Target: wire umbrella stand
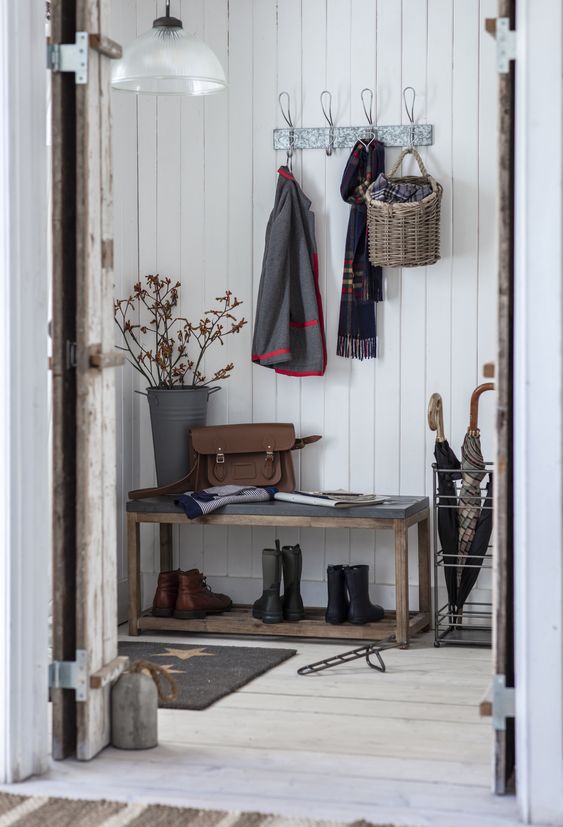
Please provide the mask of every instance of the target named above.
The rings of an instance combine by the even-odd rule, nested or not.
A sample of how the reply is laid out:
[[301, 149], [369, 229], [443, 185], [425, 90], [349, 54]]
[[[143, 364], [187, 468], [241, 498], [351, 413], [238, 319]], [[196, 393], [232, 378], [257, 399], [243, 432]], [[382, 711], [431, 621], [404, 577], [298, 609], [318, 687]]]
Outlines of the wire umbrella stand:
[[[445, 603], [441, 603], [439, 588], [446, 579], [447, 572], [455, 571], [459, 583], [463, 575], [472, 581], [470, 588], [474, 588], [482, 571], [491, 570], [493, 566], [493, 549], [490, 541], [477, 553], [470, 553], [463, 557], [445, 553], [440, 540], [438, 529], [440, 512], [444, 509], [457, 509], [457, 504], [451, 502], [453, 498], [447, 499], [440, 495], [439, 488], [440, 475], [451, 474], [459, 474], [459, 470], [439, 468], [433, 464], [433, 501], [434, 575], [435, 592], [434, 609], [434, 646], [438, 647], [443, 644], [454, 645], [472, 645], [490, 647], [492, 643], [492, 623], [493, 615], [491, 602], [464, 600], [461, 608], [451, 603], [449, 597]], [[488, 488], [487, 477], [492, 481], [493, 475], [493, 462], [485, 463], [486, 473], [478, 495], [468, 499], [474, 501], [475, 508], [483, 515], [493, 510], [493, 499]]]

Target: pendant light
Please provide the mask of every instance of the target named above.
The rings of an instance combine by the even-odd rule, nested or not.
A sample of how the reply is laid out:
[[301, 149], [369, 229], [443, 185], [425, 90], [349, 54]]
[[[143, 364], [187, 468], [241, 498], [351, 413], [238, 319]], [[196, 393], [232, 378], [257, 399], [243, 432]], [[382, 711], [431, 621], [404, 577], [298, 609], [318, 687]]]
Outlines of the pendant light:
[[114, 88], [140, 93], [156, 95], [206, 95], [221, 91], [227, 85], [224, 71], [219, 60], [212, 50], [196, 36], [186, 33], [181, 20], [170, 15], [170, 0], [166, 0], [165, 16], [154, 20], [152, 28], [124, 49], [123, 57], [113, 65], [112, 84]]

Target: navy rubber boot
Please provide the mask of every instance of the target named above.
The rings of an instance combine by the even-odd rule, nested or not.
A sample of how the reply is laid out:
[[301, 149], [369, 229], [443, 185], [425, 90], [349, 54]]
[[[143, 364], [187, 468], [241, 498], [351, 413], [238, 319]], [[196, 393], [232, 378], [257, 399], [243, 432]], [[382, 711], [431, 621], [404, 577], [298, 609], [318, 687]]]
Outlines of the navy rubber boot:
[[340, 624], [347, 621], [349, 609], [349, 601], [346, 584], [345, 573], [345, 566], [341, 565], [328, 565], [327, 570], [328, 602], [325, 618], [326, 622], [332, 624]]
[[384, 611], [382, 607], [376, 604], [371, 604], [369, 593], [369, 565], [353, 565], [344, 567], [346, 583], [350, 599], [350, 606], [348, 612], [348, 620], [350, 623], [360, 625], [381, 620], [384, 615]]

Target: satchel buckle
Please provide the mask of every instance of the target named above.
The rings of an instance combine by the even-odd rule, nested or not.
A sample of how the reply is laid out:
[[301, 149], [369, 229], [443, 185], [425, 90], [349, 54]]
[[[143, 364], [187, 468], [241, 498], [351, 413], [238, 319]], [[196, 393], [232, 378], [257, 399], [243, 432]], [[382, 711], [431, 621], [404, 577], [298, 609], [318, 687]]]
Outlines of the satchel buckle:
[[272, 450], [271, 451], [272, 445], [267, 445], [264, 467], [263, 473], [266, 479], [272, 479], [274, 472], [274, 454]]
[[224, 464], [225, 460], [225, 457], [223, 452], [219, 449], [216, 455], [216, 463], [219, 464]]

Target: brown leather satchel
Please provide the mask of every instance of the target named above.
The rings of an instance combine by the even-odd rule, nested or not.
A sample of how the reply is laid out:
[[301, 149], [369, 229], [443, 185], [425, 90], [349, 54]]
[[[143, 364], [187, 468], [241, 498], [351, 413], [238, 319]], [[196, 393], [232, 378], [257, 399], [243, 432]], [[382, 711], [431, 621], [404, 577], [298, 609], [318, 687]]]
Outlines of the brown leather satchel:
[[174, 494], [223, 485], [256, 486], [261, 487], [274, 486], [281, 491], [294, 491], [295, 481], [291, 451], [302, 448], [307, 444], [318, 441], [321, 437], [317, 435], [296, 439], [294, 427], [291, 423], [255, 423], [221, 426], [194, 427], [190, 432], [192, 467], [187, 476], [173, 483], [158, 487], [128, 492], [131, 499], [140, 499], [165, 494]]

